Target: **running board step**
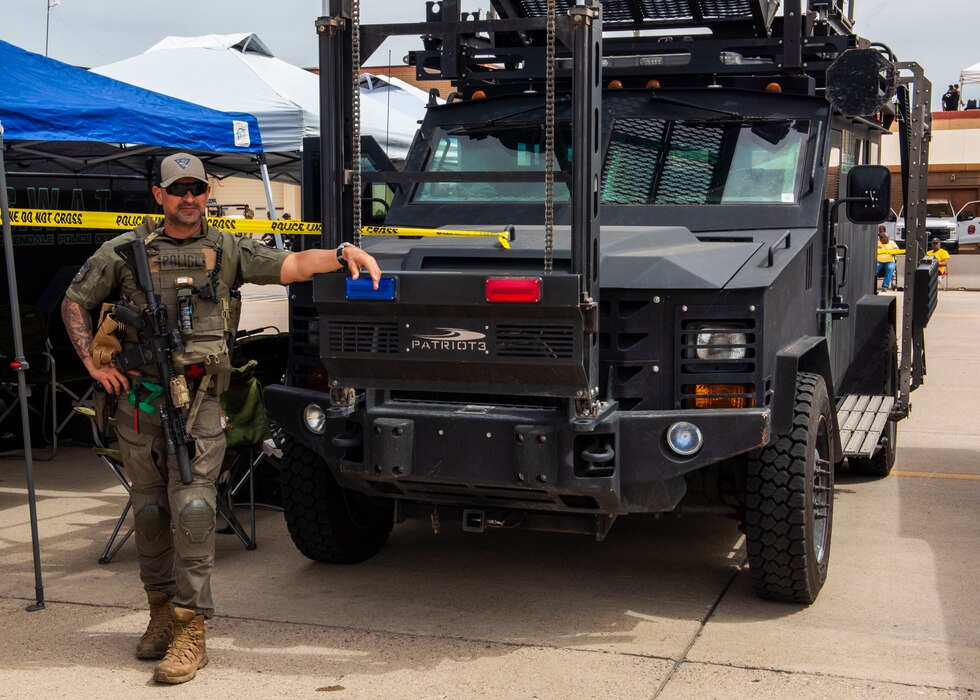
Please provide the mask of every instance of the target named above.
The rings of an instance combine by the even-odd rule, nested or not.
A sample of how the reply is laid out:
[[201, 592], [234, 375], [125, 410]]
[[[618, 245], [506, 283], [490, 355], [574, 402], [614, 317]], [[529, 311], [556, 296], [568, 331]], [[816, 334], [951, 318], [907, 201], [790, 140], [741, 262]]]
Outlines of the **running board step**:
[[846, 395], [839, 401], [837, 411], [844, 457], [858, 457], [869, 458], [873, 456], [880, 437], [887, 425], [895, 400], [893, 396], [869, 395]]

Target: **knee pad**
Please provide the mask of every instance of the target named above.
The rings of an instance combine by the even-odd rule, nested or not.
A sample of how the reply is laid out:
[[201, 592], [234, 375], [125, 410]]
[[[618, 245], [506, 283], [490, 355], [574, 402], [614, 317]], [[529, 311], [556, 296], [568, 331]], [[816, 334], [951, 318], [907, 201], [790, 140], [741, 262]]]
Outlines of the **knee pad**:
[[171, 525], [169, 512], [157, 504], [148, 504], [139, 509], [134, 516], [135, 531], [138, 539], [147, 544], [155, 544], [163, 541], [170, 530]]
[[198, 544], [205, 543], [213, 532], [215, 525], [215, 511], [205, 498], [195, 498], [187, 502], [179, 513], [178, 528], [186, 541], [191, 544]]

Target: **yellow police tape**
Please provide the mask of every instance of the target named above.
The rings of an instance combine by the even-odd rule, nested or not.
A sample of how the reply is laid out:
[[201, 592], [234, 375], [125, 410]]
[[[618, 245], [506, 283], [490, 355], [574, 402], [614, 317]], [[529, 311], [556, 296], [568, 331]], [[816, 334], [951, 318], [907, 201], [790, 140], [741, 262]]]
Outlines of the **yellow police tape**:
[[[908, 251], [905, 249], [887, 249], [879, 248], [877, 251], [878, 255], [905, 255]], [[930, 256], [930, 251], [926, 249], [925, 254]]]
[[[163, 216], [128, 213], [93, 212], [27, 209], [9, 209], [11, 226], [87, 229], [130, 230], [142, 224], [147, 215], [157, 226], [163, 222]], [[271, 220], [219, 217], [208, 217], [208, 224], [214, 228], [237, 234], [270, 233], [297, 235], [320, 235], [321, 223], [293, 220]], [[362, 226], [362, 236], [447, 237], [495, 237], [504, 249], [510, 249], [511, 231], [481, 231], [375, 226]]]

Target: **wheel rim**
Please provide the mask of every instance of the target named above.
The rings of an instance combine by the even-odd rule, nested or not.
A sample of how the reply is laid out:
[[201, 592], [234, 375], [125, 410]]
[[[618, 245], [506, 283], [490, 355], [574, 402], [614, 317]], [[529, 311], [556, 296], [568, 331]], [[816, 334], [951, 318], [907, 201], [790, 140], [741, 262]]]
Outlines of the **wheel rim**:
[[815, 556], [817, 563], [822, 563], [826, 557], [830, 526], [830, 521], [832, 505], [832, 483], [833, 465], [830, 460], [829, 437], [826, 419], [821, 415], [814, 453], [812, 534]]

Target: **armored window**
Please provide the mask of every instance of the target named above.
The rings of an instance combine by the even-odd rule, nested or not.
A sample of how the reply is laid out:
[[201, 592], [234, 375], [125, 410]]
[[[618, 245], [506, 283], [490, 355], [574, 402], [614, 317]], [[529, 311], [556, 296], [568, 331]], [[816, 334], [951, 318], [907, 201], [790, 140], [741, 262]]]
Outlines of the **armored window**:
[[623, 204], [687, 204], [794, 203], [798, 200], [809, 122], [800, 120], [736, 121], [732, 120], [690, 121], [631, 118], [617, 120], [614, 124], [603, 168], [602, 197], [604, 203]]
[[[545, 148], [544, 129], [541, 124], [508, 124], [477, 125], [441, 129], [436, 132], [424, 171], [434, 173], [468, 173], [478, 181], [439, 181], [422, 183], [417, 190], [412, 201], [428, 203], [457, 202], [543, 202], [545, 190], [544, 177], [509, 181], [507, 175], [545, 173]], [[556, 128], [554, 164], [554, 173], [571, 172], [572, 155], [568, 122]], [[555, 181], [554, 192], [556, 202], [569, 202], [569, 188], [565, 181]], [[487, 179], [480, 181], [479, 173], [487, 174]]]

